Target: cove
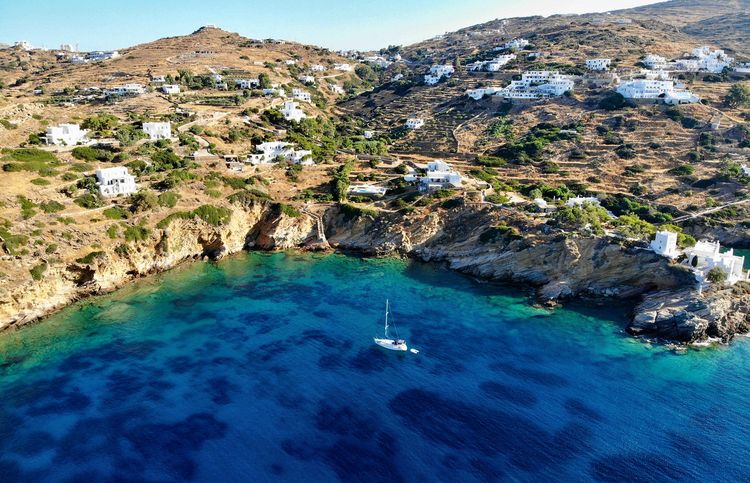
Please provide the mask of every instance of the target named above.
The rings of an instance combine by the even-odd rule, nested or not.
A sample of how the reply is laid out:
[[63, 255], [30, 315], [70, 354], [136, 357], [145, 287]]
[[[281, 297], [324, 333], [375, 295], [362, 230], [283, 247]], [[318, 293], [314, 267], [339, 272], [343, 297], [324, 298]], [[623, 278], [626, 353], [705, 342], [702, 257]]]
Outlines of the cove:
[[[112, 294], [80, 302], [30, 327], [0, 335], [0, 481], [331, 481], [664, 480], [746, 480], [750, 475], [750, 373], [750, 345], [742, 338], [730, 346], [676, 353], [632, 339], [624, 333], [628, 306], [535, 308], [518, 292], [493, 284], [481, 283], [438, 266], [405, 260], [294, 253], [244, 253], [219, 262], [190, 264], [136, 283]], [[421, 351], [418, 355], [387, 352], [372, 345], [372, 337], [381, 332], [385, 298], [390, 299], [399, 334]]]

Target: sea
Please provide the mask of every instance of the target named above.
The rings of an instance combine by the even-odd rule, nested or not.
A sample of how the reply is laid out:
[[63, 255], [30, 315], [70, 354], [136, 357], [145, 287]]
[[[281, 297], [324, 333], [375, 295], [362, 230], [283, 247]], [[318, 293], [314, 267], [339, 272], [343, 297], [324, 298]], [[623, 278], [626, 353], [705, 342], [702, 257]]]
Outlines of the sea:
[[[627, 336], [625, 329], [631, 304], [571, 305], [550, 309], [534, 307], [523, 289], [475, 280], [438, 265], [398, 259], [368, 259], [341, 254], [241, 253], [216, 263], [193, 263], [134, 283], [114, 293], [81, 301], [34, 325], [0, 335], [0, 482], [135, 481], [275, 482], [282, 481], [416, 482], [433, 481], [747, 481], [750, 477], [750, 342], [741, 338], [728, 345], [678, 351]], [[373, 345], [373, 337], [383, 335], [386, 298], [391, 303], [393, 330], [419, 353], [395, 353]]]

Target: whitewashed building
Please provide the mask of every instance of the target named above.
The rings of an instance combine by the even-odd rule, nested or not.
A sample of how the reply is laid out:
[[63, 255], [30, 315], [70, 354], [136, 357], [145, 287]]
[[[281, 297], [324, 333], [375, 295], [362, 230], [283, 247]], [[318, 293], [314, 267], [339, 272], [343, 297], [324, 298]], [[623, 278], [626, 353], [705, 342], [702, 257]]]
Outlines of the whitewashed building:
[[652, 54], [648, 54], [641, 60], [645, 67], [652, 70], [663, 70], [667, 69], [668, 65], [666, 58], [656, 55]]
[[312, 157], [312, 151], [306, 150], [295, 150], [290, 142], [275, 141], [258, 144], [256, 147], [257, 154], [249, 154], [247, 161], [253, 165], [272, 164], [276, 163], [280, 158], [289, 161], [295, 164], [308, 165], [314, 164]]
[[689, 91], [676, 89], [673, 81], [667, 80], [636, 79], [619, 84], [615, 90], [627, 99], [638, 100], [647, 100], [660, 101], [669, 104], [687, 104], [700, 102], [700, 98]]
[[694, 247], [684, 250], [687, 257], [686, 264], [693, 269], [696, 279], [703, 284], [707, 281], [707, 276], [712, 269], [717, 268], [724, 272], [727, 284], [732, 285], [739, 281], [748, 281], [748, 272], [743, 271], [744, 260], [744, 256], [735, 256], [732, 249], [724, 253], [721, 253], [721, 247], [719, 242], [709, 242], [701, 239]]
[[596, 71], [604, 71], [608, 70], [611, 64], [611, 59], [605, 58], [597, 58], [595, 59], [590, 59], [586, 60], [586, 66], [589, 70]]
[[728, 56], [723, 50], [713, 50], [708, 46], [702, 46], [692, 50], [688, 58], [683, 59], [679, 59], [675, 62], [677, 69], [691, 72], [704, 71], [715, 73], [721, 73], [725, 68], [729, 68], [734, 62], [733, 58]]
[[311, 93], [302, 89], [294, 88], [292, 90], [292, 97], [300, 101], [307, 102], [311, 102]]
[[171, 136], [171, 127], [170, 122], [144, 122], [142, 128], [143, 132], [148, 135], [150, 140], [169, 139]]
[[466, 91], [466, 95], [471, 98], [475, 100], [481, 100], [485, 96], [490, 96], [496, 94], [504, 89], [501, 87], [481, 87], [483, 88], [470, 89]]
[[307, 117], [303, 110], [299, 106], [297, 102], [291, 101], [286, 101], [283, 106], [280, 112], [284, 117], [288, 121], [294, 122], [298, 122]]
[[260, 80], [257, 78], [253, 78], [249, 79], [235, 79], [235, 86], [241, 89], [249, 89], [260, 86]]
[[462, 185], [462, 176], [443, 160], [436, 160], [428, 163], [426, 173], [422, 175], [418, 174], [413, 170], [408, 174], [404, 176], [404, 180], [408, 182], [417, 182], [419, 186], [420, 191], [428, 191], [447, 188], [460, 188]]
[[507, 54], [498, 56], [488, 61], [477, 61], [467, 66], [469, 71], [481, 71], [496, 72], [513, 60], [514, 60], [518, 57], [514, 54]]
[[388, 188], [374, 185], [365, 184], [361, 185], [352, 185], [347, 189], [347, 193], [351, 195], [368, 196], [383, 197], [387, 191]]
[[152, 75], [150, 79], [152, 83], [162, 83], [166, 82], [166, 79], [164, 75]]
[[120, 57], [119, 51], [94, 51], [92, 52], [88, 52], [85, 57], [85, 61], [102, 61], [111, 59], [115, 59]]
[[97, 169], [96, 174], [97, 182], [101, 195], [105, 197], [114, 197], [120, 195], [128, 195], [137, 192], [137, 187], [134, 176], [129, 174], [127, 167], [116, 167]]
[[345, 92], [344, 88], [336, 84], [329, 84], [328, 86], [331, 91], [336, 94], [341, 95], [345, 94]]
[[314, 64], [310, 66], [310, 70], [313, 72], [323, 72], [327, 70], [325, 66], [320, 64]]
[[407, 118], [406, 124], [406, 128], [413, 130], [421, 128], [424, 124], [425, 123], [424, 119], [414, 116]]
[[561, 96], [563, 93], [574, 90], [575, 82], [572, 76], [560, 74], [558, 71], [527, 71], [522, 74], [522, 79], [513, 81], [506, 87], [495, 92], [494, 95], [499, 97], [513, 99], [534, 99]]
[[366, 63], [374, 65], [381, 68], [386, 68], [390, 66], [392, 62], [381, 56], [366, 56], [363, 61]]
[[570, 207], [574, 207], [578, 206], [578, 207], [589, 204], [594, 205], [600, 205], [600, 200], [596, 197], [587, 197], [578, 196], [571, 198], [566, 201], [566, 206]]
[[78, 124], [59, 124], [61, 125], [47, 127], [45, 139], [46, 143], [50, 145], [60, 145], [71, 146], [87, 142], [88, 140], [87, 136], [88, 130], [82, 130]]
[[677, 247], [678, 234], [671, 231], [660, 231], [655, 234], [655, 238], [650, 242], [650, 248], [659, 255], [671, 258], [676, 258], [679, 254]]
[[303, 83], [313, 85], [317, 82], [316, 81], [315, 77], [310, 75], [302, 75], [298, 77], [298, 80]]
[[503, 44], [499, 50], [505, 49], [510, 50], [520, 50], [530, 45], [529, 41], [523, 38], [517, 38]]
[[175, 94], [179, 94], [180, 92], [180, 86], [175, 84], [165, 84], [161, 86], [161, 88], [162, 92], [169, 95]]
[[404, 74], [400, 73], [394, 75], [391, 81], [394, 82], [402, 80], [404, 78]]
[[121, 86], [117, 86], [107, 90], [106, 93], [112, 95], [124, 96], [129, 95], [139, 95], [144, 94], [146, 90], [144, 86], [140, 84], [130, 83], [132, 84], [126, 84]]
[[351, 65], [347, 63], [338, 63], [334, 64], [334, 70], [345, 72], [351, 72], [353, 69]]
[[363, 134], [364, 138], [367, 139], [371, 139], [375, 136], [375, 132], [371, 130], [365, 130]]

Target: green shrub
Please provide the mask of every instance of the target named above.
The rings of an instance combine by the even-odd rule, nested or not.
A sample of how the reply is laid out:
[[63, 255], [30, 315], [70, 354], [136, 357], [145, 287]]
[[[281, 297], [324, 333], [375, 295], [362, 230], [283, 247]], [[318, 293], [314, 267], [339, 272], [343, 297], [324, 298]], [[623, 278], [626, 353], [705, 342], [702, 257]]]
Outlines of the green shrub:
[[620, 94], [615, 92], [600, 100], [597, 108], [609, 111], [622, 109], [626, 107], [630, 107], [633, 105], [628, 101]]
[[163, 207], [170, 208], [175, 207], [181, 197], [178, 194], [173, 192], [168, 191], [158, 194], [158, 204]]
[[128, 218], [128, 211], [118, 206], [115, 207], [108, 208], [103, 211], [103, 215], [107, 218], [113, 220], [120, 220]]
[[64, 205], [58, 202], [53, 200], [53, 201], [44, 202], [40, 203], [39, 207], [46, 213], [56, 213], [61, 211], [65, 209]]
[[114, 239], [118, 237], [119, 231], [117, 225], [112, 225], [107, 229], [106, 233], [110, 239]]
[[504, 239], [509, 240], [518, 239], [522, 238], [517, 228], [502, 224], [487, 229], [480, 234], [479, 240], [482, 244], [493, 243]]
[[350, 220], [358, 218], [362, 216], [368, 216], [374, 218], [378, 217], [378, 212], [375, 210], [363, 208], [353, 205], [344, 203], [339, 205], [339, 209], [344, 216], [346, 220]]
[[93, 251], [83, 257], [76, 259], [77, 263], [86, 265], [90, 264], [95, 260], [105, 255], [104, 251]]
[[727, 277], [726, 273], [719, 267], [715, 267], [710, 270], [706, 276], [706, 278], [709, 282], [717, 284], [722, 284], [726, 281]]
[[440, 203], [440, 207], [444, 209], [452, 209], [461, 206], [463, 203], [463, 199], [459, 197], [457, 198], [453, 198], [446, 200], [445, 200]]
[[74, 200], [75, 203], [80, 206], [87, 209], [94, 209], [103, 206], [101, 200], [99, 196], [91, 193], [87, 193], [77, 197]]
[[194, 215], [210, 225], [217, 226], [223, 225], [229, 222], [231, 218], [232, 211], [224, 207], [218, 207], [211, 205], [202, 205], [193, 211]]
[[58, 245], [54, 243], [50, 243], [45, 249], [45, 253], [49, 255], [54, 253], [57, 251]]
[[45, 273], [48, 267], [48, 263], [43, 262], [35, 266], [30, 269], [30, 273], [33, 280], [38, 281], [42, 280]]
[[130, 209], [133, 213], [137, 213], [149, 211], [156, 209], [159, 205], [159, 201], [157, 195], [151, 192], [145, 191], [141, 191], [131, 196], [131, 205]]
[[46, 186], [51, 184], [49, 180], [42, 178], [35, 178], [30, 181], [30, 183], [39, 186]]
[[688, 176], [694, 174], [694, 167], [688, 164], [684, 164], [669, 170], [669, 173], [679, 176]]
[[279, 213], [289, 217], [296, 218], [301, 216], [301, 212], [295, 207], [291, 205], [282, 203], [278, 203], [274, 205], [275, 212], [276, 211]]
[[150, 230], [144, 226], [130, 225], [125, 228], [123, 235], [126, 241], [130, 242], [146, 240], [150, 234]]

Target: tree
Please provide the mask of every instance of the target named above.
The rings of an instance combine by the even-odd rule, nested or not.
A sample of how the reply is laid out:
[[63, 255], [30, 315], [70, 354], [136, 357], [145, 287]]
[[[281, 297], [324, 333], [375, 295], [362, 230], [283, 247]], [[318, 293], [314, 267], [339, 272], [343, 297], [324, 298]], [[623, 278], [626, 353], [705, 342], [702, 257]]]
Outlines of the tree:
[[270, 88], [271, 86], [271, 81], [269, 76], [265, 73], [261, 73], [258, 77], [259, 81], [259, 87], [262, 89]]
[[742, 84], [733, 84], [724, 99], [724, 104], [730, 108], [745, 107], [750, 106], [750, 85]]
[[709, 282], [717, 284], [722, 284], [726, 281], [727, 275], [722, 269], [718, 267], [713, 267], [708, 273], [706, 277]]

